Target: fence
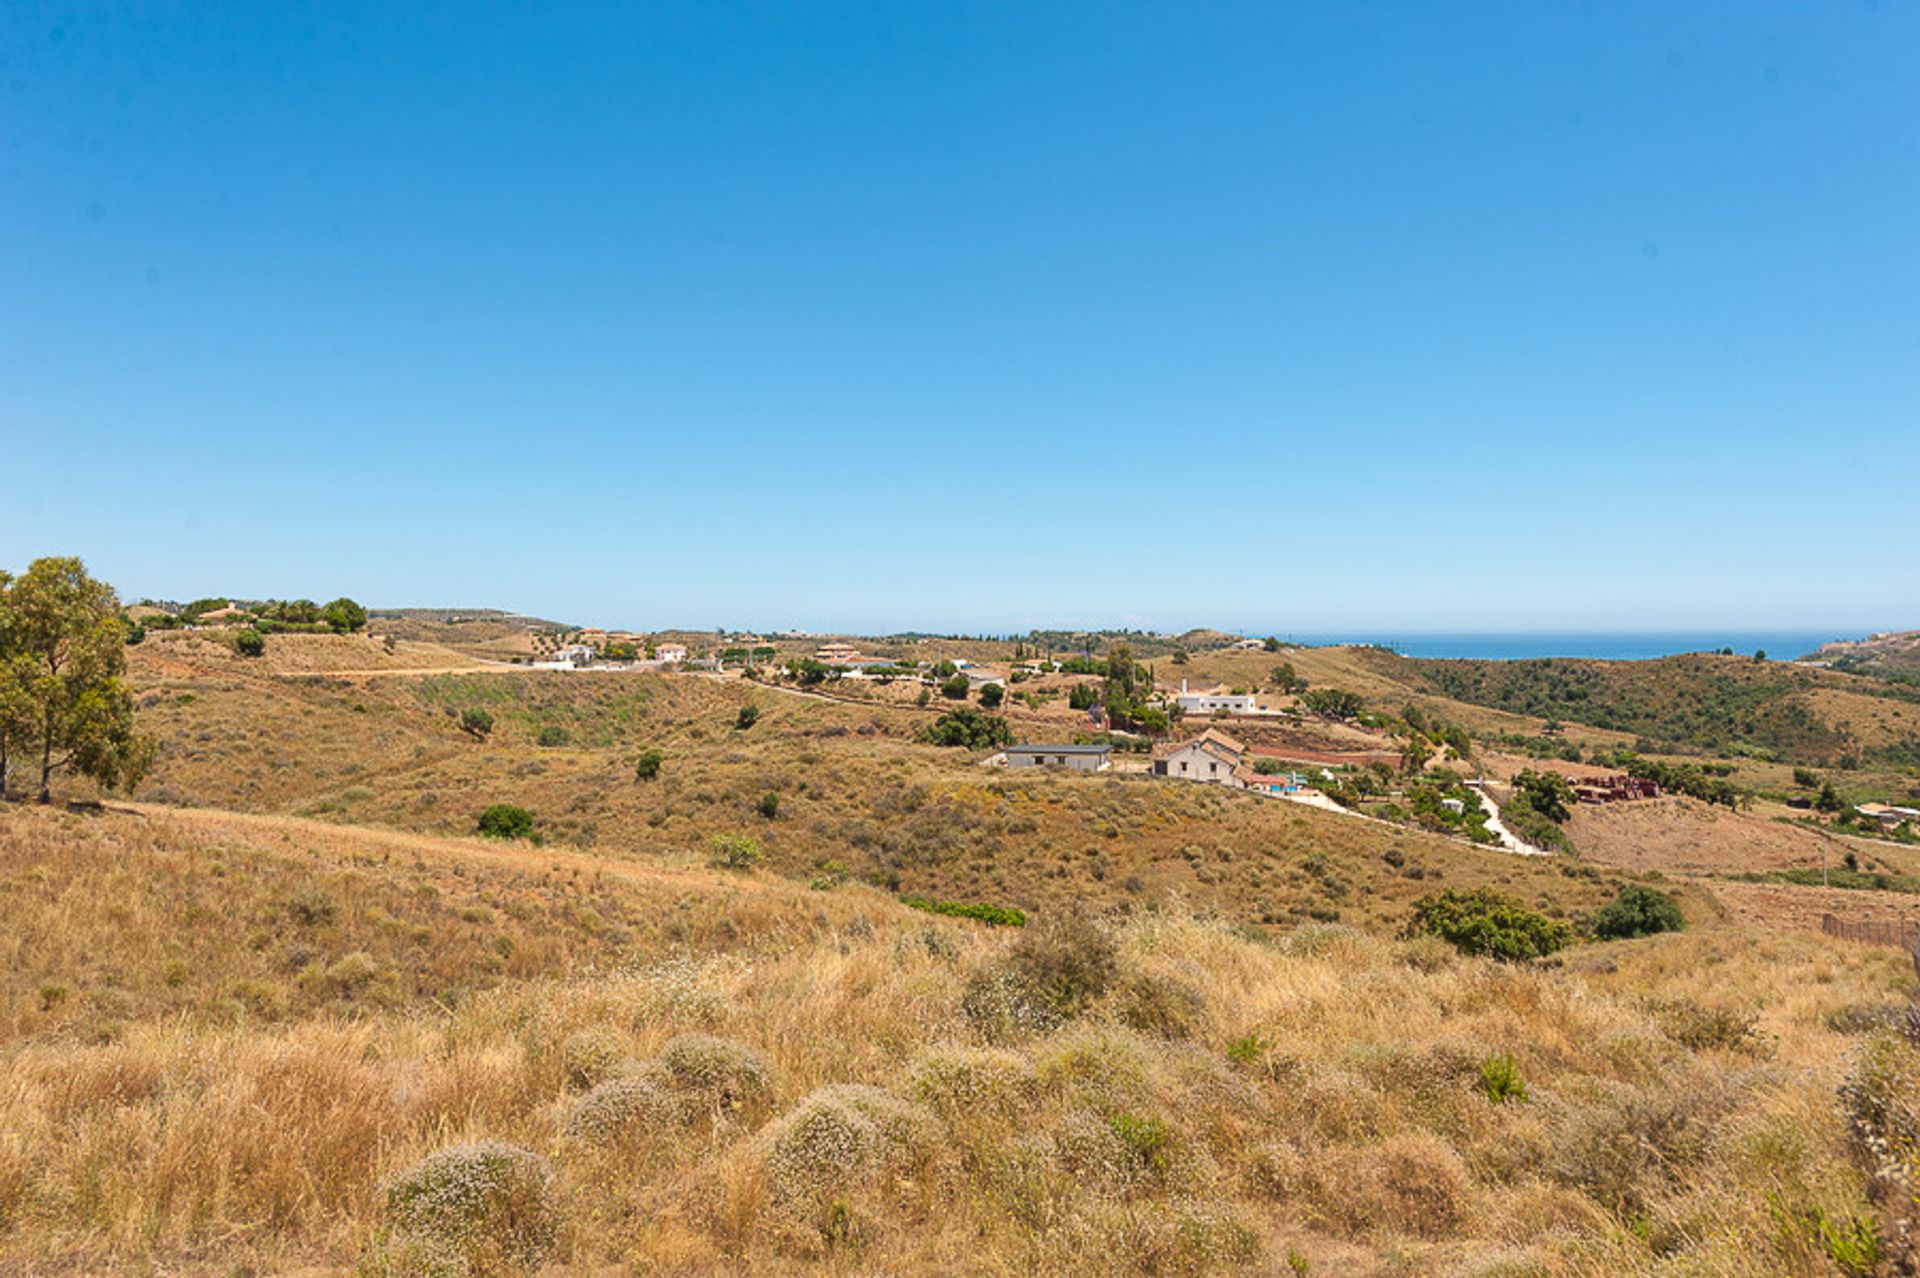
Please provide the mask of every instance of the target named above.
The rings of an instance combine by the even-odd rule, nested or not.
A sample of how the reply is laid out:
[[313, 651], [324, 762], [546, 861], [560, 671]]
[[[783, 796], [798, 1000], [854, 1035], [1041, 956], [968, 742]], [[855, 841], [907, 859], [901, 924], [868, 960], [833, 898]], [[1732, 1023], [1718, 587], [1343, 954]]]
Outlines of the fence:
[[1840, 938], [1875, 944], [1896, 946], [1910, 952], [1917, 976], [1920, 976], [1920, 920], [1878, 920], [1860, 921], [1842, 920], [1829, 913], [1822, 916], [1822, 929], [1826, 934]]
[[1894, 946], [1909, 950], [1920, 947], [1920, 920], [1843, 920], [1829, 913], [1822, 916], [1822, 929], [1826, 934], [1844, 939]]

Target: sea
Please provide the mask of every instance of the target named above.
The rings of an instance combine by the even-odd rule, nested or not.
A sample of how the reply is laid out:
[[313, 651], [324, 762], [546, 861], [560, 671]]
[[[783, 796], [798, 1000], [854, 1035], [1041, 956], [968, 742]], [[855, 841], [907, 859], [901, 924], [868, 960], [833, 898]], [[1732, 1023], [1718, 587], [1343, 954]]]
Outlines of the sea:
[[1771, 631], [1731, 630], [1714, 632], [1419, 633], [1315, 634], [1279, 635], [1284, 639], [1307, 644], [1374, 644], [1410, 657], [1504, 660], [1555, 657], [1636, 660], [1699, 652], [1717, 652], [1729, 647], [1742, 656], [1764, 651], [1771, 660], [1790, 660], [1810, 654], [1828, 641], [1865, 636], [1847, 631]]

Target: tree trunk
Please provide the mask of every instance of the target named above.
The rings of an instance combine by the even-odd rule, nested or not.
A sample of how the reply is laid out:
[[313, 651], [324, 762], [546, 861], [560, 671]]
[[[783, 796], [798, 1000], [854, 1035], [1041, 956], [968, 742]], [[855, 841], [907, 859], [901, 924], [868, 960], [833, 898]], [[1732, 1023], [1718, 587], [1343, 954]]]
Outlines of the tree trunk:
[[38, 802], [42, 804], [50, 804], [50, 776], [52, 768], [51, 754], [54, 731], [53, 717], [50, 712], [46, 717], [45, 722]]

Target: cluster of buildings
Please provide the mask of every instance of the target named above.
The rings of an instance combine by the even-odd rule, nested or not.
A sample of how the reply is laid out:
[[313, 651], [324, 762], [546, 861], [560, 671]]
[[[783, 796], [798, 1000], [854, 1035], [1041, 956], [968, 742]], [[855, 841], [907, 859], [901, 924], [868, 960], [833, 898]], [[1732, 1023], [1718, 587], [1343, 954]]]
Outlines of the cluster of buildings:
[[[1310, 788], [1306, 776], [1293, 772], [1262, 773], [1251, 765], [1252, 752], [1239, 740], [1211, 726], [1191, 740], [1166, 745], [1154, 751], [1151, 767], [1152, 776], [1192, 781], [1280, 796], [1297, 794]], [[1006, 747], [997, 761], [1011, 768], [1050, 766], [1089, 773], [1110, 770], [1112, 746], [1101, 744], [1026, 743]]]
[[1873, 802], [1858, 804], [1855, 811], [1878, 822], [1885, 831], [1892, 832], [1904, 824], [1915, 830], [1920, 830], [1920, 809], [1910, 807]]
[[1652, 780], [1624, 775], [1577, 777], [1570, 782], [1579, 802], [1600, 804], [1658, 797], [1660, 788]]

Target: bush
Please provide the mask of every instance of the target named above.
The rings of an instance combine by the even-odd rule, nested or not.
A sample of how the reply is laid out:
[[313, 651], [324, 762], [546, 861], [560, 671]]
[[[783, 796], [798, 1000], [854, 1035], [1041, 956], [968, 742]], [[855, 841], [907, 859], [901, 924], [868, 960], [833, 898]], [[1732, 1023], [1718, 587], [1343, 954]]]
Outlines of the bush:
[[770, 1124], [761, 1137], [767, 1182], [776, 1200], [790, 1202], [828, 1198], [890, 1167], [897, 1168], [909, 1162], [932, 1133], [932, 1122], [922, 1109], [877, 1087], [842, 1084], [820, 1088], [803, 1099], [792, 1111]]
[[1852, 1071], [1838, 1091], [1855, 1149], [1868, 1171], [1870, 1191], [1875, 1200], [1904, 1216], [1920, 1198], [1920, 1045], [1901, 1034], [1883, 1032], [1875, 1034], [1864, 1046]]
[[685, 1116], [681, 1101], [652, 1078], [630, 1075], [606, 1079], [585, 1092], [567, 1111], [562, 1130], [569, 1139], [593, 1146], [631, 1144], [650, 1137], [659, 1137], [679, 1127]]
[[570, 734], [567, 729], [558, 725], [545, 725], [539, 729], [536, 740], [538, 745], [544, 747], [558, 747], [567, 745], [570, 740]]
[[756, 838], [746, 834], [722, 834], [711, 837], [709, 864], [719, 867], [737, 870], [749, 870], [758, 865], [763, 856], [762, 846]]
[[915, 895], [905, 895], [899, 898], [902, 904], [914, 909], [938, 915], [971, 919], [998, 926], [1023, 927], [1027, 921], [1026, 913], [1016, 908], [995, 906], [981, 903], [965, 904], [951, 901], [937, 900]]
[[979, 695], [979, 704], [984, 708], [990, 710], [999, 708], [1003, 702], [1006, 691], [1002, 685], [995, 683], [987, 683], [981, 689]]
[[256, 628], [248, 628], [236, 632], [232, 638], [232, 645], [238, 655], [248, 658], [257, 658], [264, 654], [266, 643], [264, 635]]
[[773, 820], [778, 816], [780, 804], [780, 796], [776, 793], [770, 792], [762, 796], [757, 806], [760, 815], [766, 819]]
[[534, 827], [534, 818], [532, 812], [512, 804], [498, 803], [487, 807], [478, 817], [477, 826], [478, 832], [485, 837], [504, 839], [519, 839], [532, 837]]
[[649, 781], [658, 777], [663, 761], [662, 752], [649, 748], [640, 755], [636, 763], [636, 776], [638, 780]]
[[1527, 1090], [1510, 1053], [1492, 1053], [1482, 1061], [1479, 1067], [1480, 1090], [1494, 1104], [1521, 1103], [1528, 1099]]
[[749, 703], [740, 707], [736, 717], [735, 728], [742, 731], [752, 728], [759, 718], [760, 711], [757, 705]]
[[1519, 961], [1541, 957], [1561, 949], [1574, 939], [1570, 927], [1529, 909], [1509, 897], [1486, 888], [1465, 893], [1450, 889], [1440, 894], [1423, 897], [1415, 902], [1413, 917], [1406, 929], [1407, 936], [1430, 934], [1448, 941], [1463, 953], [1488, 956], [1505, 961]]
[[971, 683], [964, 674], [956, 674], [939, 684], [941, 694], [951, 700], [965, 700], [971, 689]]
[[944, 714], [920, 733], [918, 740], [925, 744], [970, 749], [984, 749], [1011, 744], [1011, 729], [1006, 719], [965, 706]]
[[772, 1068], [757, 1050], [737, 1041], [705, 1034], [686, 1034], [668, 1041], [653, 1064], [653, 1072], [670, 1090], [717, 1110], [741, 1108], [770, 1098], [773, 1088]]
[[1622, 887], [1616, 898], [1596, 913], [1592, 923], [1593, 934], [1600, 939], [1624, 939], [1685, 929], [1685, 919], [1677, 905], [1665, 893], [1640, 885], [1627, 885]]
[[1029, 1031], [1049, 1031], [1085, 1010], [1111, 987], [1119, 972], [1115, 942], [1093, 922], [1078, 914], [1047, 918], [1041, 925], [1024, 930], [1004, 959], [977, 972], [969, 982], [962, 1004], [964, 1013], [990, 1035], [1001, 1036]]
[[476, 708], [469, 708], [461, 712], [459, 723], [461, 729], [479, 740], [485, 741], [493, 729], [494, 723], [492, 715], [484, 709]]
[[1565, 822], [1577, 800], [1571, 784], [1565, 777], [1556, 772], [1538, 772], [1527, 770], [1515, 777], [1513, 784], [1517, 796], [1525, 799], [1534, 811], [1556, 823]]
[[381, 1240], [382, 1248], [401, 1271], [469, 1273], [534, 1270], [551, 1258], [557, 1242], [559, 1218], [553, 1186], [553, 1171], [546, 1160], [528, 1151], [495, 1141], [441, 1150], [387, 1183], [385, 1198], [388, 1231]]
[[603, 1029], [583, 1029], [568, 1036], [561, 1044], [560, 1055], [562, 1068], [567, 1084], [577, 1089], [590, 1087], [610, 1077], [622, 1063], [625, 1055], [624, 1044], [618, 1037]]

